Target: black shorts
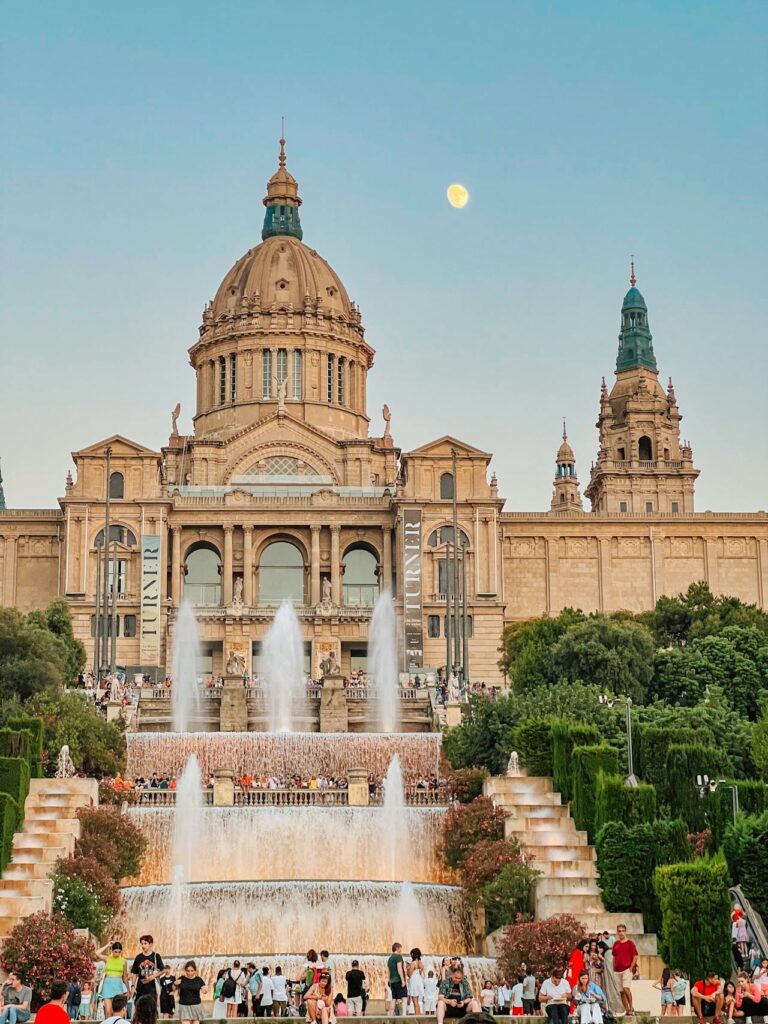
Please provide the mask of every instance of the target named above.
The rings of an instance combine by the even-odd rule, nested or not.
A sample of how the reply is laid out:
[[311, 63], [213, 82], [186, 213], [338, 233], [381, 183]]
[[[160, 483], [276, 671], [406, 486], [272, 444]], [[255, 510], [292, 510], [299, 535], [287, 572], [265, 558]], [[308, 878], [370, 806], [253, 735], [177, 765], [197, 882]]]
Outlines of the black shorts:
[[463, 1018], [467, 1015], [468, 1009], [464, 1006], [445, 1006], [445, 1019], [451, 1018], [458, 1019]]
[[701, 1005], [701, 1017], [715, 1017], [716, 1011], [715, 1003], [707, 1000], [702, 1000]]
[[530, 1016], [534, 1015], [536, 1008], [536, 999], [522, 999], [524, 1013], [526, 1016]]
[[686, 997], [684, 996], [676, 1000], [676, 1004], [679, 1006], [685, 1006], [686, 1004]]
[[406, 985], [398, 984], [394, 984], [390, 985], [392, 1000], [399, 1000], [407, 998], [408, 993]]

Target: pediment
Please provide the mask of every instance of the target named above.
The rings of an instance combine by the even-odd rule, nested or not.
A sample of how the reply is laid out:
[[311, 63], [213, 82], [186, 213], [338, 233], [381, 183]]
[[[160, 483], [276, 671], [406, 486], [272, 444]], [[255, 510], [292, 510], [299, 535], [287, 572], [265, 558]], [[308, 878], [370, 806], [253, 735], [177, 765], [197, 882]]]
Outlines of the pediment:
[[318, 474], [330, 476], [335, 483], [339, 482], [336, 465], [341, 449], [330, 437], [301, 420], [295, 418], [286, 413], [281, 415], [277, 413], [234, 436], [225, 444], [226, 463], [223, 473], [223, 480], [228, 483], [231, 478], [245, 474], [257, 459], [293, 455], [315, 468]]
[[414, 457], [424, 457], [443, 458], [451, 456], [451, 450], [455, 449], [459, 455], [466, 457], [468, 456], [490, 460], [492, 455], [469, 444], [459, 440], [450, 435], [444, 436], [403, 454], [403, 458]]
[[134, 457], [138, 456], [160, 458], [160, 453], [121, 435], [116, 434], [103, 440], [71, 453], [73, 460], [82, 457], [104, 457], [105, 449], [111, 446], [113, 457]]

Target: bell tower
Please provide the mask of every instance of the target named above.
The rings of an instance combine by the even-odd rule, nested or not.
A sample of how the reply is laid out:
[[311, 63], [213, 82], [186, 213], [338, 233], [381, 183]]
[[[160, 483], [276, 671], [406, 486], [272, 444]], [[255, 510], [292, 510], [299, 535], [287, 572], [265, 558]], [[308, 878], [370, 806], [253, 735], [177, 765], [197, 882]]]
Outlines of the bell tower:
[[694, 512], [694, 484], [699, 472], [693, 465], [691, 445], [679, 439], [681, 417], [671, 377], [666, 392], [660, 384], [645, 300], [637, 287], [634, 265], [632, 261], [629, 290], [623, 300], [615, 382], [610, 392], [603, 377], [598, 421], [599, 451], [585, 492], [595, 512], [642, 514], [687, 514]]
[[563, 427], [562, 442], [558, 450], [556, 458], [556, 473], [554, 481], [554, 489], [551, 504], [551, 512], [583, 511], [583, 505], [576, 473], [574, 453], [568, 441], [565, 422], [563, 420]]

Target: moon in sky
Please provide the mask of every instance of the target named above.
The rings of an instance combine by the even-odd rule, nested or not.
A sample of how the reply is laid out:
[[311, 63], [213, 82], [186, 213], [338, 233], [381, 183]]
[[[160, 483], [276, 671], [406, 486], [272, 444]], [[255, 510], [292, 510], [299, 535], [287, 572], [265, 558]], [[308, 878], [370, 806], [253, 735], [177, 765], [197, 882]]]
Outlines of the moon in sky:
[[469, 199], [469, 193], [466, 187], [458, 183], [454, 183], [447, 188], [446, 193], [449, 202], [452, 207], [459, 209], [463, 208], [467, 203]]

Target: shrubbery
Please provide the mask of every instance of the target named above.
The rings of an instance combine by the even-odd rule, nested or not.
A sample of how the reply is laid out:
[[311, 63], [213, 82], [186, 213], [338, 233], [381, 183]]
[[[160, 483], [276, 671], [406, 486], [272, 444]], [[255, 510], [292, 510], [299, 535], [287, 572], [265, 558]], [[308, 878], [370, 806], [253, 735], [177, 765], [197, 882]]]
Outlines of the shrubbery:
[[41, 778], [43, 773], [42, 766], [44, 749], [43, 742], [43, 731], [44, 727], [41, 718], [35, 716], [22, 715], [9, 718], [8, 726], [12, 729], [29, 735], [28, 749], [26, 753], [30, 766], [30, 774], [32, 778]]
[[77, 813], [81, 826], [80, 836], [76, 849], [76, 856], [84, 858], [93, 857], [106, 868], [115, 881], [138, 874], [147, 841], [141, 831], [127, 815], [123, 815], [117, 807], [80, 808]]
[[731, 971], [730, 904], [729, 891], [730, 879], [727, 865], [722, 855], [709, 858], [701, 858], [685, 863], [659, 867], [653, 873], [653, 884], [661, 908], [660, 954], [665, 963], [674, 964], [691, 978], [703, 978], [706, 971], [716, 971], [722, 977], [728, 977]]
[[656, 818], [656, 794], [654, 786], [642, 782], [635, 786], [628, 786], [622, 777], [599, 772], [597, 778], [595, 792], [595, 807], [594, 830], [596, 834], [605, 823], [612, 822], [621, 822], [629, 826], [646, 822], [653, 822]]
[[525, 768], [528, 774], [534, 776], [551, 776], [553, 771], [552, 736], [552, 728], [553, 722], [550, 718], [538, 716], [538, 717], [522, 719], [514, 729], [512, 738], [513, 748], [518, 752], [521, 766]]
[[8, 794], [0, 792], [0, 872], [4, 870], [11, 859], [14, 833], [16, 832], [19, 813], [17, 802]]
[[568, 914], [561, 914], [541, 920], [517, 923], [507, 928], [502, 939], [498, 959], [498, 966], [504, 977], [514, 977], [519, 974], [524, 962], [533, 973], [548, 976], [555, 967], [564, 968], [574, 947], [586, 934], [584, 927], [576, 918]]
[[514, 921], [518, 915], [529, 912], [534, 883], [539, 873], [527, 860], [523, 849], [516, 837], [506, 840], [481, 840], [472, 847], [462, 866], [462, 882], [471, 904], [484, 906], [486, 913], [486, 923], [489, 931]]
[[577, 746], [572, 750], [573, 792], [572, 813], [578, 830], [586, 830], [591, 840], [594, 836], [595, 824], [595, 792], [598, 773], [616, 774], [618, 770], [618, 755], [616, 750], [607, 744], [600, 744], [589, 746]]
[[676, 809], [676, 813], [687, 822], [691, 831], [699, 831], [707, 826], [704, 802], [701, 798], [695, 784], [696, 775], [708, 774], [712, 778], [717, 778], [729, 773], [725, 756], [720, 748], [705, 746], [698, 744], [673, 744], [668, 747], [663, 793], [667, 805]]
[[574, 747], [598, 744], [601, 738], [600, 733], [595, 725], [559, 719], [553, 722], [551, 733], [552, 737], [553, 783], [555, 790], [561, 793], [564, 804], [573, 798], [572, 775], [572, 754]]
[[455, 769], [448, 772], [447, 780], [449, 789], [452, 795], [461, 803], [469, 803], [482, 794], [484, 781], [489, 777], [488, 769], [481, 767]]
[[90, 942], [76, 935], [72, 926], [63, 916], [38, 912], [26, 918], [13, 928], [4, 943], [0, 957], [0, 965], [7, 971], [15, 971], [34, 991], [33, 1006], [39, 1005], [54, 978], [76, 978], [89, 981], [94, 975], [94, 949]]
[[102, 908], [112, 917], [119, 913], [123, 905], [119, 887], [108, 868], [91, 856], [75, 856], [61, 859], [56, 864], [55, 875], [61, 878], [81, 880], [87, 884], [93, 892]]
[[455, 869], [460, 868], [475, 845], [482, 840], [502, 840], [504, 836], [504, 822], [506, 815], [501, 809], [495, 807], [489, 797], [479, 796], [470, 803], [452, 807], [445, 816], [443, 846], [443, 855], [448, 867]]
[[732, 877], [740, 883], [746, 896], [764, 920], [768, 920], [768, 811], [758, 816], [742, 817], [726, 831], [723, 843], [723, 849]]
[[62, 915], [76, 928], [87, 929], [99, 938], [103, 936], [104, 930], [111, 916], [109, 910], [102, 906], [93, 888], [81, 877], [55, 875], [53, 879], [53, 913]]
[[0, 792], [9, 794], [14, 800], [17, 810], [17, 829], [23, 823], [25, 801], [29, 791], [30, 777], [28, 760], [18, 757], [0, 757]]
[[56, 759], [62, 746], [68, 745], [71, 757], [77, 771], [87, 776], [99, 778], [105, 775], [112, 775], [124, 769], [126, 756], [126, 745], [122, 722], [107, 723], [103, 717], [93, 706], [84, 693], [70, 692], [66, 694], [41, 694], [29, 702], [28, 707], [44, 721], [44, 741], [49, 764], [55, 767]]

